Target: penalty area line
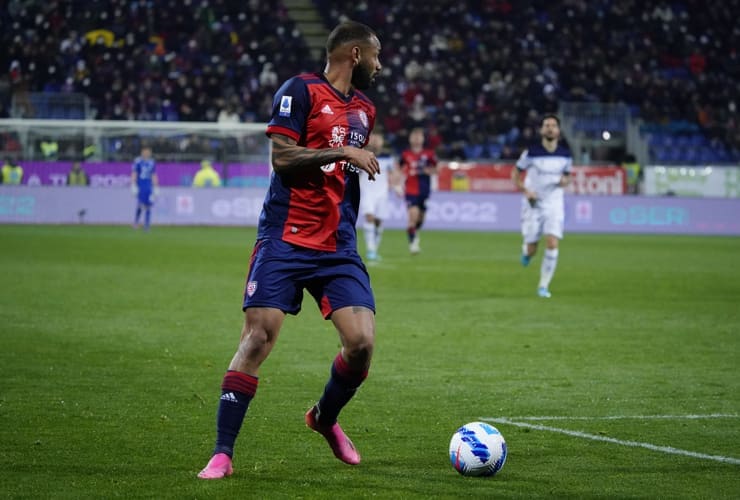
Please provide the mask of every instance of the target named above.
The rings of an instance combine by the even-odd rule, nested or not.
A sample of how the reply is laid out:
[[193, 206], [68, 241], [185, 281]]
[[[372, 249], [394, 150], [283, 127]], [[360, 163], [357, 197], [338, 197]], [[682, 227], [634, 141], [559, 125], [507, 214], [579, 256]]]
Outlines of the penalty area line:
[[740, 465], [740, 459], [718, 455], [711, 455], [684, 450], [668, 446], [661, 446], [648, 443], [626, 440], [622, 440], [604, 436], [589, 434], [584, 432], [571, 430], [531, 423], [514, 421], [507, 418], [485, 418], [481, 420], [491, 422], [536, 430], [552, 432], [563, 434], [579, 438], [631, 447], [637, 447], [668, 454], [685, 456], [700, 459], [732, 464], [736, 465]]

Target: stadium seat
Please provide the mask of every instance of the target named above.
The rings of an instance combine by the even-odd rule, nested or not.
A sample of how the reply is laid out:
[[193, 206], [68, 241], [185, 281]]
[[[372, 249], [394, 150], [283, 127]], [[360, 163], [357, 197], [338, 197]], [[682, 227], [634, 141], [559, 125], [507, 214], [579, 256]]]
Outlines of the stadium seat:
[[490, 158], [495, 160], [500, 159], [502, 151], [502, 145], [497, 143], [493, 143], [488, 145], [488, 155]]
[[479, 144], [468, 144], [464, 146], [464, 151], [466, 159], [471, 160], [479, 159], [483, 156], [484, 150], [483, 145]]
[[694, 165], [695, 164], [700, 163], [700, 154], [699, 150], [693, 147], [687, 147], [684, 151], [683, 159], [684, 159], [686, 163]]

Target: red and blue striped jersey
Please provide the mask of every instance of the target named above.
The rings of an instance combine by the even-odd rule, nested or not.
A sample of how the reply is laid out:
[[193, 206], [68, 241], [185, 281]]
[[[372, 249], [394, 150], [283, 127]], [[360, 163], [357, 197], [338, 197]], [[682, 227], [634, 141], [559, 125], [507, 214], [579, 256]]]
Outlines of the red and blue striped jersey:
[[436, 167], [437, 163], [436, 153], [430, 149], [424, 149], [417, 153], [410, 150], [403, 150], [400, 161], [400, 165], [405, 178], [405, 194], [409, 196], [419, 196], [425, 198], [429, 196], [431, 188], [431, 179], [429, 174], [425, 173], [424, 169], [427, 167]]
[[[360, 195], [358, 169], [344, 160], [319, 167], [303, 169], [281, 174], [273, 173], [260, 217], [258, 229], [258, 239], [277, 238], [302, 247], [325, 251], [334, 251], [345, 248], [356, 248], [356, 224]], [[313, 149], [336, 148], [345, 146], [364, 147], [374, 126], [376, 113], [373, 103], [361, 92], [353, 89], [347, 97], [333, 88], [321, 74], [301, 74], [286, 81], [274, 96], [272, 116], [267, 128], [267, 135], [280, 134], [296, 140], [297, 145]]]

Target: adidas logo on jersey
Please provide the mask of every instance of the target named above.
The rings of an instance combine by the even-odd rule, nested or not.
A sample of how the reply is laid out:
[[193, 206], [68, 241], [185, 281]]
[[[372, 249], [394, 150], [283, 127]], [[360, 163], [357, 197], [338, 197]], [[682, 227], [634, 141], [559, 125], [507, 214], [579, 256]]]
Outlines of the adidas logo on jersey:
[[333, 111], [327, 103], [321, 110], [322, 113], [332, 115], [334, 114]]
[[236, 397], [233, 392], [228, 392], [223, 394], [220, 398], [220, 400], [229, 401], [227, 402], [237, 403], [238, 401]]

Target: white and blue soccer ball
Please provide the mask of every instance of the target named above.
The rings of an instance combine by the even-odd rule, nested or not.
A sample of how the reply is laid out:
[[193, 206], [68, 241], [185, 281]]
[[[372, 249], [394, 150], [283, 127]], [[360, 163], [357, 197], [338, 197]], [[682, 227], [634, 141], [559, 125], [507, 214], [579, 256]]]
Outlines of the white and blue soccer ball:
[[459, 428], [453, 435], [450, 442], [449, 453], [452, 466], [463, 476], [492, 476], [502, 469], [507, 457], [507, 446], [502, 434], [492, 425], [482, 422], [471, 422]]

